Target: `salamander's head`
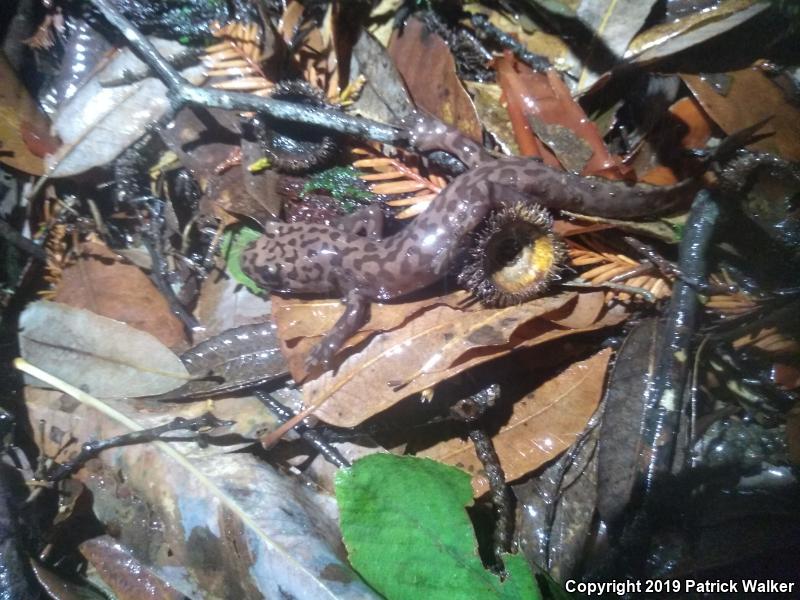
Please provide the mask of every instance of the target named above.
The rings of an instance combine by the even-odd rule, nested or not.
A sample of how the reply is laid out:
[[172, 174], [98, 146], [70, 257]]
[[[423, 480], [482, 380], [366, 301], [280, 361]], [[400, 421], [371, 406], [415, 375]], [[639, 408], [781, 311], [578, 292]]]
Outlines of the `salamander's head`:
[[557, 276], [565, 256], [564, 244], [552, 232], [552, 218], [548, 212], [539, 206], [519, 203], [492, 214], [477, 235], [475, 244], [458, 278], [460, 285], [473, 292], [484, 304], [492, 306], [507, 306], [524, 302], [542, 294]]

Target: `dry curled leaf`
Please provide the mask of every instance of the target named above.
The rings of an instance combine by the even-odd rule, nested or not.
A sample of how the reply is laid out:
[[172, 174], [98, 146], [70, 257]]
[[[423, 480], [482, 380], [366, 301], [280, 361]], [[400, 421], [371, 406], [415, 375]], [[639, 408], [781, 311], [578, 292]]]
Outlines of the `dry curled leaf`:
[[[509, 420], [492, 439], [507, 481], [513, 481], [536, 469], [572, 445], [582, 433], [587, 423], [599, 404], [603, 390], [607, 365], [611, 355], [611, 349], [606, 349], [583, 361], [577, 362], [515, 403]], [[421, 455], [456, 466], [473, 474], [473, 488], [477, 497], [488, 491], [488, 481], [482, 471], [482, 465], [475, 453], [472, 441], [456, 438], [438, 444], [424, 451]]]
[[123, 322], [137, 329], [150, 333], [171, 349], [187, 342], [182, 323], [172, 312], [166, 300], [141, 270], [117, 255], [101, 243], [87, 242], [80, 247], [77, 260], [62, 272], [61, 279], [52, 300], [77, 308], [85, 308], [96, 314]]

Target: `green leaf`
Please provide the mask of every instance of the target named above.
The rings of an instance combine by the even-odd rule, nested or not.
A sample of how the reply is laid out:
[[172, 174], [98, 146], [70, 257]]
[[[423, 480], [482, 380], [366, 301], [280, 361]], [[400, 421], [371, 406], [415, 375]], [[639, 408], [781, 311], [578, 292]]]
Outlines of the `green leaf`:
[[371, 585], [390, 600], [482, 600], [487, 599], [540, 600], [541, 596], [525, 559], [517, 555], [506, 555], [504, 559], [508, 575], [505, 581], [484, 568], [479, 557], [474, 533], [465, 508], [473, 502], [470, 476], [465, 472], [428, 459], [388, 454], [373, 454], [359, 460], [350, 468], [339, 472], [336, 479], [336, 494], [340, 510], [340, 523], [351, 564]]
[[221, 245], [221, 254], [225, 258], [227, 265], [227, 271], [235, 281], [245, 286], [248, 290], [257, 295], [263, 295], [267, 292], [259, 287], [258, 284], [249, 277], [242, 271], [240, 262], [242, 253], [246, 248], [250, 244], [262, 235], [261, 231], [247, 226], [243, 226], [236, 229], [229, 229], [224, 233]]

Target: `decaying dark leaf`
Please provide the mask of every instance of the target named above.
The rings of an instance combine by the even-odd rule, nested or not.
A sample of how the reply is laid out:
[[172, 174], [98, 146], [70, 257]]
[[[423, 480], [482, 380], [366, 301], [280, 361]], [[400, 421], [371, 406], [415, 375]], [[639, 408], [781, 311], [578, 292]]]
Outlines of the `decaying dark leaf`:
[[652, 376], [657, 346], [657, 320], [650, 319], [642, 322], [631, 331], [617, 357], [609, 379], [604, 416], [600, 431], [598, 467], [598, 509], [602, 517], [607, 523], [619, 516], [627, 504], [634, 485], [638, 466], [638, 458], [636, 451], [640, 436], [645, 406], [644, 398]]
[[[76, 474], [94, 495], [94, 510], [100, 521], [113, 526], [120, 542], [165, 582], [189, 598], [233, 597], [252, 600], [289, 594], [299, 598], [366, 599], [375, 597], [341, 559], [342, 553], [333, 500], [276, 471], [266, 463], [244, 453], [223, 454], [199, 448], [196, 444], [157, 442], [107, 450]], [[80, 440], [108, 438], [131, 430], [126, 426], [82, 404], [77, 406], [56, 392], [40, 392], [28, 398], [29, 414], [35, 424], [42, 418], [48, 427], [43, 451], [52, 457], [68, 435]], [[116, 402], [131, 425], [142, 428], [149, 415]], [[68, 459], [80, 449], [72, 445], [62, 458]]]

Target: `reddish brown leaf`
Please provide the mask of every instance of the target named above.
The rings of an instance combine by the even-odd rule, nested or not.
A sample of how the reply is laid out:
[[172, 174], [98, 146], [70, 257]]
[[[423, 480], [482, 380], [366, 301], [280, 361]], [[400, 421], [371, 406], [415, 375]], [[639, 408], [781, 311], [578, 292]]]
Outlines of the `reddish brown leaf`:
[[[611, 355], [611, 349], [606, 349], [585, 360], [576, 363], [523, 398], [514, 405], [510, 419], [492, 439], [508, 482], [520, 478], [558, 455], [576, 441], [597, 407], [602, 396], [607, 365]], [[472, 443], [468, 440], [453, 438], [425, 450], [421, 455], [456, 466], [473, 474], [473, 487], [476, 497], [488, 492], [488, 483]]]
[[185, 596], [156, 576], [153, 571], [139, 561], [126, 549], [110, 536], [104, 535], [87, 540], [80, 544], [80, 550], [83, 555], [95, 568], [97, 572], [103, 580], [112, 590], [119, 600], [139, 600], [144, 599], [182, 600]]
[[583, 110], [573, 99], [569, 90], [554, 69], [539, 74], [517, 60], [512, 56], [507, 54], [495, 62], [499, 81], [507, 98], [509, 112], [517, 138], [517, 142], [523, 155], [542, 157], [545, 163], [551, 166], [561, 166], [586, 175], [602, 175], [609, 178], [621, 179], [626, 171], [618, 160], [609, 153], [596, 127], [588, 118]]
[[53, 300], [75, 307], [87, 309], [99, 315], [121, 321], [133, 327], [150, 333], [170, 348], [182, 347], [186, 342], [183, 325], [172, 313], [166, 301], [142, 271], [111, 251], [104, 244], [88, 242], [82, 246], [78, 260], [72, 265], [65, 269]]
[[774, 135], [765, 138], [750, 146], [750, 148], [777, 154], [788, 160], [800, 162], [800, 111], [787, 100], [780, 88], [770, 81], [763, 72], [757, 69], [748, 68], [727, 74], [731, 79], [729, 88], [724, 95], [720, 94], [706, 81], [699, 75], [682, 75], [682, 78], [708, 115], [728, 134], [752, 125], [768, 117], [773, 117], [764, 128], [764, 132], [773, 131]]
[[454, 60], [446, 43], [436, 34], [427, 31], [423, 23], [416, 19], [410, 19], [403, 29], [402, 34], [395, 37], [389, 47], [389, 53], [404, 80], [413, 99], [417, 106], [431, 113], [446, 123], [454, 126], [467, 136], [477, 141], [482, 141], [482, 128], [472, 101], [462, 84], [456, 73]]

